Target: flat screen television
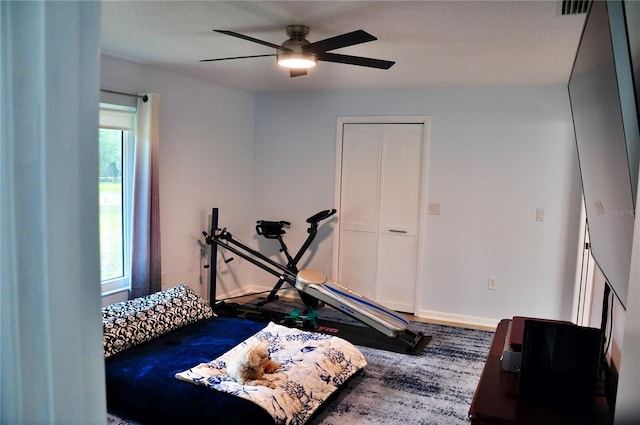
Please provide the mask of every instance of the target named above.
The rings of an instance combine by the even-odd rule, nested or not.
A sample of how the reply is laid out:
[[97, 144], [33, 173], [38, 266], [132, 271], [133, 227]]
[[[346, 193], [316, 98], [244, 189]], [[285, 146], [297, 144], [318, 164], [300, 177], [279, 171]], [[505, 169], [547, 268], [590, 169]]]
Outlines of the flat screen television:
[[518, 383], [518, 395], [551, 407], [572, 410], [577, 407], [590, 411], [594, 404], [597, 380], [603, 341], [601, 329], [577, 326], [569, 323], [535, 320], [525, 320], [523, 338], [521, 367]]
[[640, 133], [638, 129], [638, 115], [624, 6], [621, 1], [591, 2], [584, 26], [568, 86], [573, 119], [592, 255], [605, 276], [607, 282], [622, 304], [626, 307], [631, 256], [640, 154]]

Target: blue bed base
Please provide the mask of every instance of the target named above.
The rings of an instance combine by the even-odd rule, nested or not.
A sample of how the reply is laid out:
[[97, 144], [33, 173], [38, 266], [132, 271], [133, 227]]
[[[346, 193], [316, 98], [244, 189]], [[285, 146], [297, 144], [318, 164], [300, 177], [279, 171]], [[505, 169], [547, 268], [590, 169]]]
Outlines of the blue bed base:
[[196, 365], [216, 358], [263, 328], [265, 323], [235, 318], [215, 318], [203, 320], [168, 333], [154, 340], [141, 344], [105, 359], [107, 407], [110, 413], [144, 424], [190, 424], [251, 425], [274, 424], [272, 417], [262, 408], [244, 399], [175, 379], [175, 374]]

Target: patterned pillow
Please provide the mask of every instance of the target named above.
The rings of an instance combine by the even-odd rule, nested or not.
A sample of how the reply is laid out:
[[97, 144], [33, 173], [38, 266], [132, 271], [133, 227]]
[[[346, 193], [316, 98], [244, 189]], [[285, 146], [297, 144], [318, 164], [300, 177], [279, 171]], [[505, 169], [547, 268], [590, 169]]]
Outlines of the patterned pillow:
[[186, 285], [180, 285], [173, 288], [146, 296], [108, 306], [102, 309], [103, 321], [103, 341], [105, 358], [143, 342], [148, 341], [170, 331], [205, 318], [209, 318], [213, 316], [212, 308]]
[[162, 291], [157, 292], [149, 295], [122, 302], [116, 303], [103, 308], [102, 311], [103, 320], [114, 317], [125, 317], [136, 314], [136, 313], [156, 306], [160, 304], [165, 304], [174, 298], [183, 296], [186, 292], [198, 297], [187, 285], [178, 285], [178, 286]]

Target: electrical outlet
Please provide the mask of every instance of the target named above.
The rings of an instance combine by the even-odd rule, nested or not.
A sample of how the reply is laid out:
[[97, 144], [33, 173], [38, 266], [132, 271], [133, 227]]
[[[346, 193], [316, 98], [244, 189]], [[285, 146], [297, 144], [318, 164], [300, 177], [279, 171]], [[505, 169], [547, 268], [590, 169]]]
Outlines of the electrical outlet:
[[491, 290], [497, 290], [497, 277], [495, 276], [489, 276], [488, 281], [488, 289]]

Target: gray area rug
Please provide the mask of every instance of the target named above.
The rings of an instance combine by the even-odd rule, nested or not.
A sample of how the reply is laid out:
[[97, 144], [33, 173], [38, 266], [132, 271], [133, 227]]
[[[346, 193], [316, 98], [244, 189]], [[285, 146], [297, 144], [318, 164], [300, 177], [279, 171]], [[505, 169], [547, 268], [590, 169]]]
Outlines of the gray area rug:
[[[347, 387], [311, 421], [309, 425], [352, 425], [356, 424], [413, 425], [448, 425], [469, 424], [468, 411], [494, 336], [493, 332], [417, 322], [410, 322], [409, 330], [433, 336], [431, 341], [421, 355], [400, 354], [359, 346], [368, 362], [362, 373], [353, 378]], [[338, 310], [325, 306], [317, 309], [319, 319], [365, 326]], [[288, 313], [295, 308], [303, 310], [304, 306], [300, 301], [278, 300], [264, 305], [262, 309]], [[247, 304], [255, 307], [255, 302]]]
[[342, 390], [334, 401], [309, 423], [315, 425], [371, 424], [438, 425], [469, 424], [468, 411], [493, 338], [493, 332], [411, 322], [410, 329], [432, 335], [433, 339], [420, 356], [393, 353], [359, 346], [368, 362], [362, 373], [352, 379], [348, 387]]
[[[347, 386], [310, 421], [308, 425], [377, 425], [456, 425], [469, 423], [468, 411], [493, 338], [494, 332], [468, 329], [441, 325], [411, 322], [409, 327], [411, 331], [432, 335], [433, 339], [420, 355], [400, 354], [359, 346], [369, 363], [364, 370], [350, 381]], [[319, 317], [353, 324], [358, 323], [342, 313], [331, 308], [319, 308]], [[269, 309], [286, 311], [299, 306], [295, 303], [278, 301], [267, 305]], [[110, 415], [107, 419], [108, 425], [123, 425], [128, 423]]]

